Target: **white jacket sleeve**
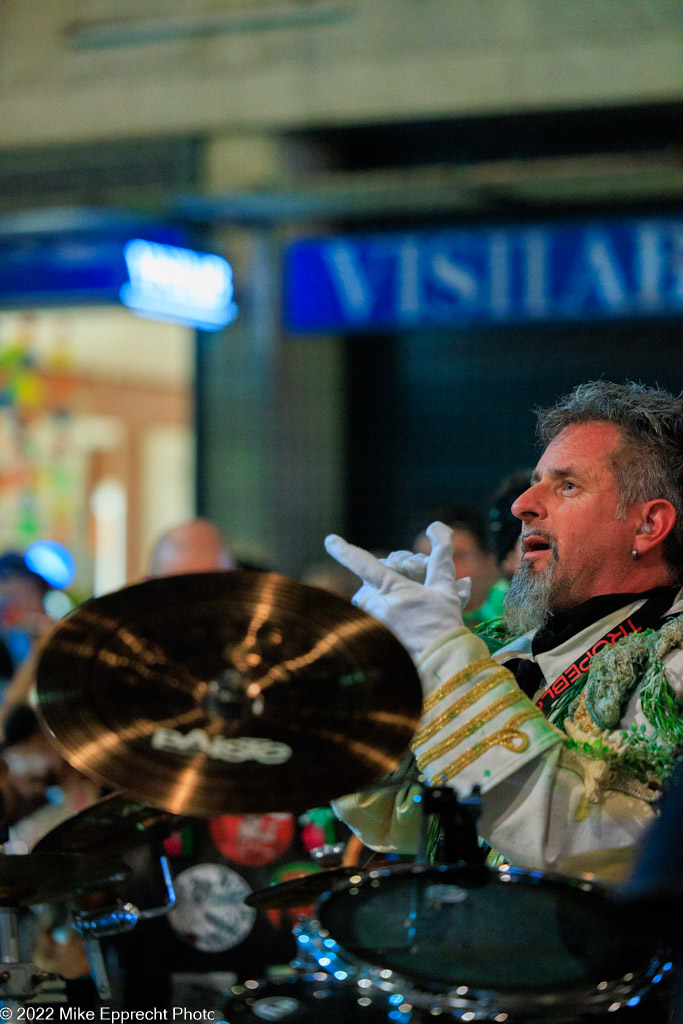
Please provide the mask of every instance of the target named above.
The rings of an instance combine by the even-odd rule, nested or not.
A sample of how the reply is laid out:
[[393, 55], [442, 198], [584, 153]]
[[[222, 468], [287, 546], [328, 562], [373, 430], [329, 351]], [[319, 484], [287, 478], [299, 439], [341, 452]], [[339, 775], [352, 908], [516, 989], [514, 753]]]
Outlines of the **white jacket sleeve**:
[[[550, 870], [564, 857], [593, 850], [633, 845], [653, 818], [653, 793], [645, 785], [606, 770], [605, 763], [572, 750], [564, 733], [548, 722], [541, 711], [520, 689], [512, 673], [490, 657], [483, 641], [464, 627], [454, 631], [446, 642], [426, 651], [417, 665], [427, 694], [421, 724], [412, 743], [418, 767], [432, 785], [450, 784], [466, 796], [478, 784], [483, 794], [480, 834], [496, 849], [518, 866]], [[363, 798], [363, 807], [353, 795], [335, 803], [337, 812], [369, 846], [403, 853], [417, 830], [413, 820], [420, 812], [408, 792], [393, 797], [394, 811], [392, 823], [387, 822], [387, 793], [380, 795], [384, 805], [374, 817], [372, 799]]]
[[451, 784], [466, 794], [475, 785], [479, 785], [483, 794], [550, 748], [562, 744], [563, 734], [548, 722], [541, 710], [525, 696], [510, 671], [492, 659], [484, 642], [463, 626], [453, 632], [447, 641], [427, 650], [417, 663], [425, 697], [421, 722], [412, 744], [418, 767], [433, 784]]

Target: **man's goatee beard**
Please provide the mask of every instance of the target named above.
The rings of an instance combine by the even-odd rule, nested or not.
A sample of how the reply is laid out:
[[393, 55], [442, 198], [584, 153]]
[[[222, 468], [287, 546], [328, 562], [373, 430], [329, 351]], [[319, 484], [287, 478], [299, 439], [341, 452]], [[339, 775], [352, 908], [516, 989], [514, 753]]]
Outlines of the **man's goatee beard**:
[[514, 636], [537, 630], [545, 624], [553, 587], [553, 573], [555, 566], [554, 560], [543, 570], [535, 572], [530, 562], [522, 561], [521, 566], [512, 579], [509, 587], [504, 596], [504, 620], [507, 628]]

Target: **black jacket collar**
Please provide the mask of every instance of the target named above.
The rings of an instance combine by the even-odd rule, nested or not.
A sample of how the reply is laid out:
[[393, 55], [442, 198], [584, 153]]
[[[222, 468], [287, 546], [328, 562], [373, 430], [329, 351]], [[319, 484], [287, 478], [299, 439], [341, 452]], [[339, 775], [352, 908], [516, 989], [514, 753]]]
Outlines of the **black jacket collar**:
[[532, 638], [532, 651], [534, 655], [553, 649], [593, 623], [620, 608], [644, 599], [646, 603], [639, 611], [640, 628], [656, 627], [676, 597], [681, 585], [671, 586], [662, 586], [638, 593], [620, 593], [597, 596], [571, 609], [553, 615], [549, 614], [546, 623]]

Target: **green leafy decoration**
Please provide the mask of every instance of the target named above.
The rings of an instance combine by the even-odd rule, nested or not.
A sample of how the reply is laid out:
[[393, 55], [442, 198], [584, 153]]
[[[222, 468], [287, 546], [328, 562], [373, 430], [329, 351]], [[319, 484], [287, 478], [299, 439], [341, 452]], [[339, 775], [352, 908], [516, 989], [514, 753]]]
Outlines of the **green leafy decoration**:
[[483, 639], [487, 646], [490, 654], [494, 654], [517, 637], [509, 632], [502, 619], [496, 619], [470, 627], [472, 632]]

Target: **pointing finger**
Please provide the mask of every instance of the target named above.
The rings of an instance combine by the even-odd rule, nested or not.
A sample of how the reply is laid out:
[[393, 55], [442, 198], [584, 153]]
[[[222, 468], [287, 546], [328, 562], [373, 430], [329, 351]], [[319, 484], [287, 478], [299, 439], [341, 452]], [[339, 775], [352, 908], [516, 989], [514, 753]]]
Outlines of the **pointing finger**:
[[381, 564], [377, 558], [365, 550], [349, 543], [337, 535], [330, 535], [325, 538], [325, 548], [330, 555], [347, 568], [367, 582], [379, 589], [394, 574], [392, 570]]

